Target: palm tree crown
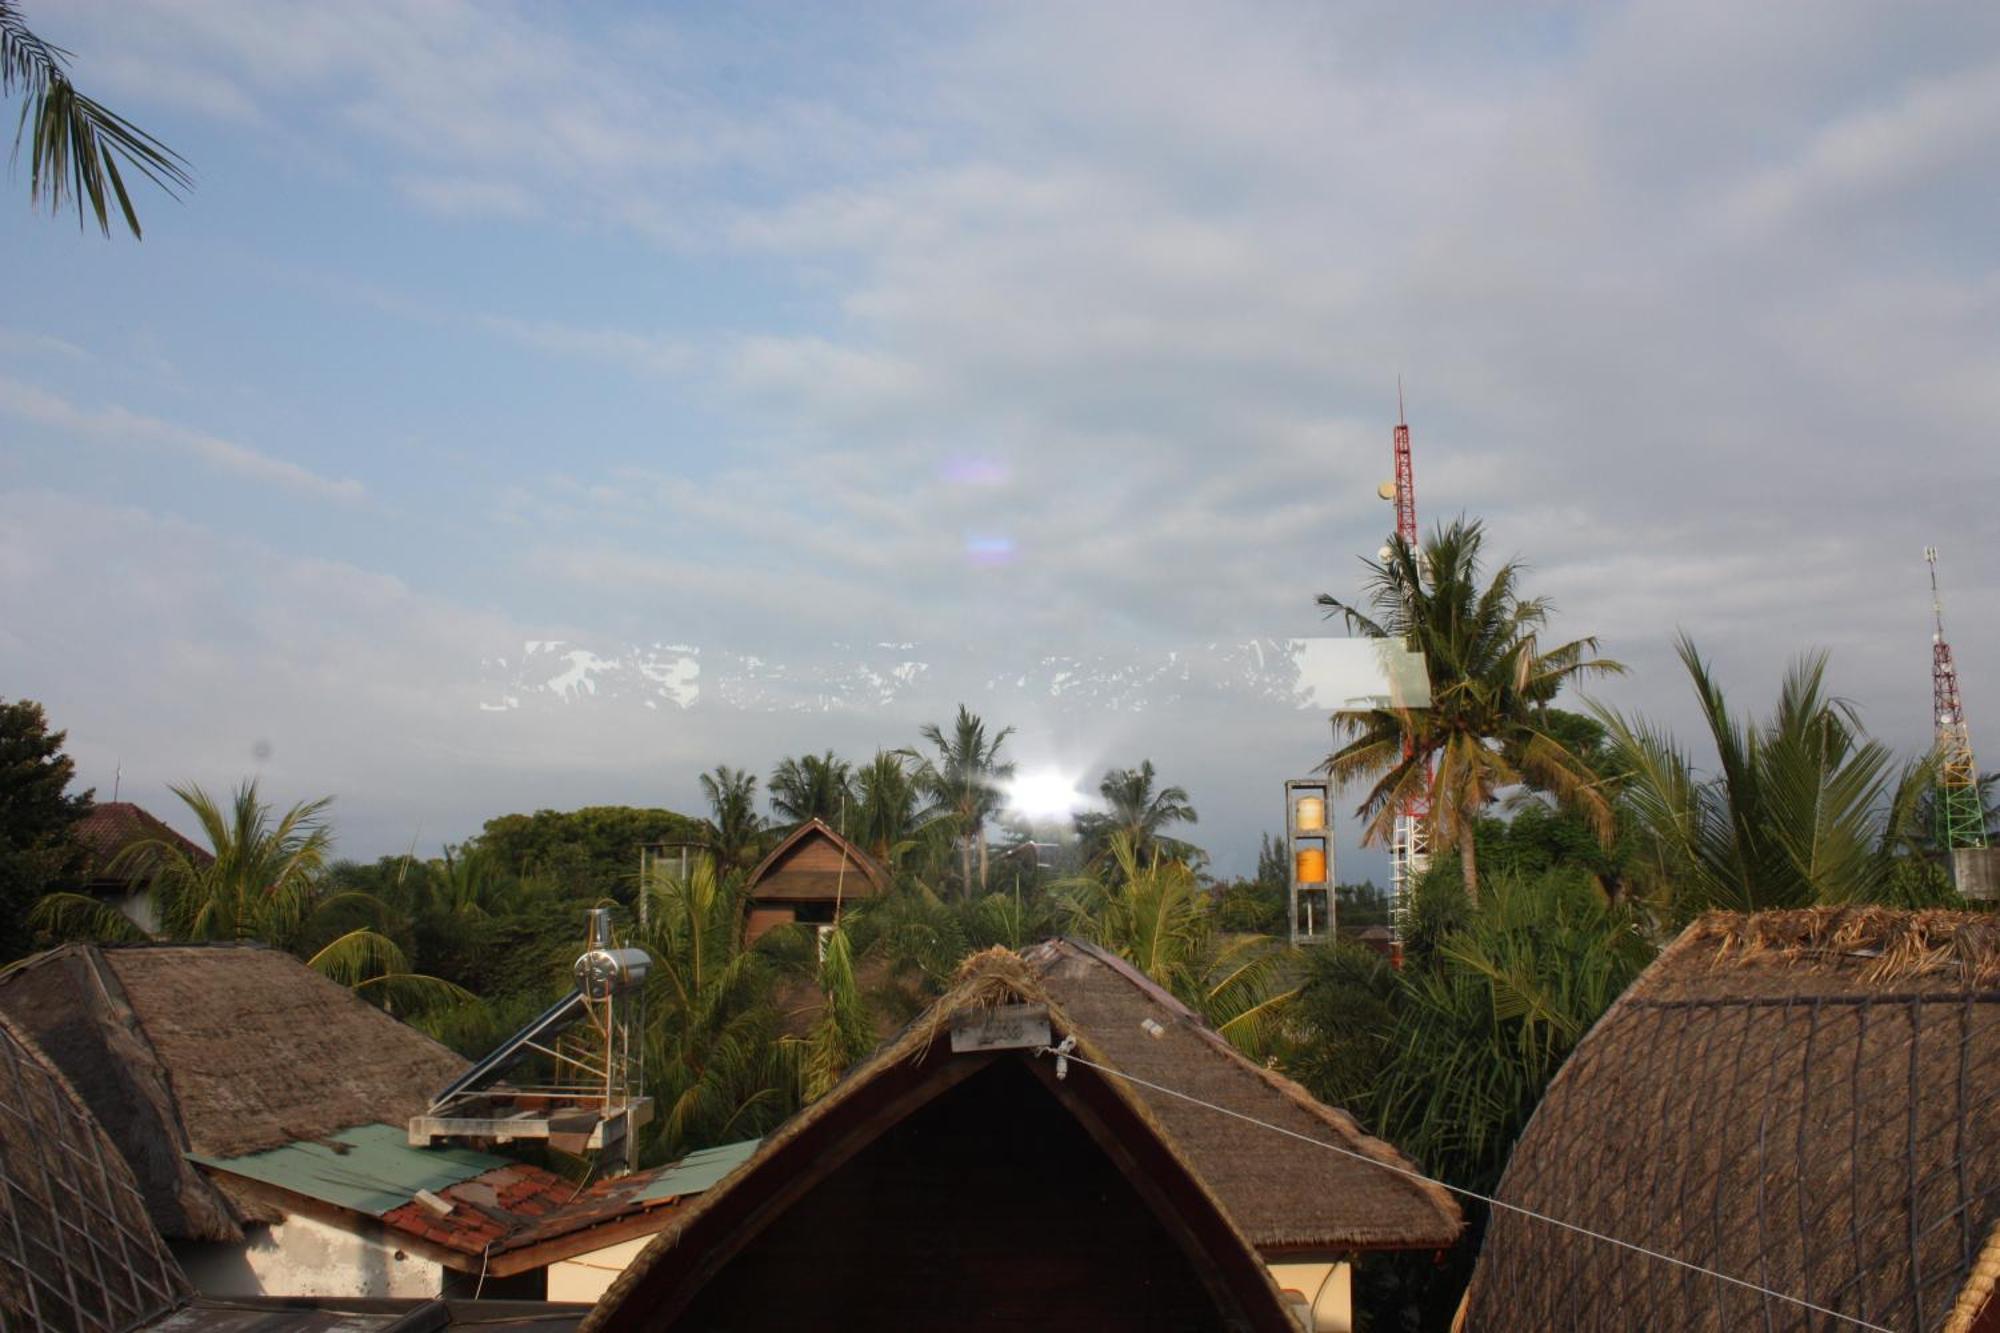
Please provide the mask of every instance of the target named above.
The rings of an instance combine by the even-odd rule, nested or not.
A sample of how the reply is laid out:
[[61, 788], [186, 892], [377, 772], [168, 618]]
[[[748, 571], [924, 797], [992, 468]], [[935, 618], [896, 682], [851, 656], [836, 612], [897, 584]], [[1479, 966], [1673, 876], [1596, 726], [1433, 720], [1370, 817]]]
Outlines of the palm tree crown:
[[817, 818], [833, 827], [840, 827], [851, 798], [852, 767], [829, 750], [823, 754], [783, 759], [772, 773], [768, 791], [773, 812], [794, 826]]
[[1014, 764], [1001, 759], [1001, 750], [1014, 728], [1005, 727], [988, 737], [985, 721], [961, 703], [950, 735], [935, 724], [925, 724], [920, 734], [936, 753], [922, 759], [917, 778], [919, 788], [934, 803], [934, 817], [952, 819], [960, 849], [962, 892], [970, 893], [977, 860], [977, 882], [983, 890], [989, 870], [985, 826], [1004, 806], [1003, 784], [1014, 775]]
[[755, 798], [757, 779], [754, 774], [721, 764], [711, 773], [701, 774], [699, 782], [711, 809], [711, 818], [704, 822], [704, 836], [718, 872], [725, 875], [750, 868], [756, 861], [763, 831], [762, 822], [757, 814]]
[[1187, 860], [1198, 853], [1192, 846], [1163, 832], [1174, 824], [1192, 824], [1199, 821], [1186, 789], [1177, 785], [1157, 788], [1157, 772], [1151, 760], [1145, 758], [1137, 769], [1108, 769], [1097, 789], [1108, 807], [1103, 812], [1081, 812], [1073, 818], [1088, 861], [1101, 864], [1109, 858], [1113, 834], [1123, 834], [1141, 860], [1150, 858], [1157, 850], [1172, 858]]
[[1897, 769], [1888, 747], [1866, 736], [1851, 705], [1825, 693], [1826, 654], [1808, 655], [1789, 668], [1771, 718], [1760, 724], [1736, 717], [1691, 639], [1683, 635], [1676, 646], [1696, 693], [1719, 762], [1713, 776], [1700, 777], [1689, 754], [1659, 727], [1603, 709], [1614, 761], [1624, 771], [1623, 795], [1651, 846], [1657, 874], [1670, 887], [1677, 916], [1712, 907], [1740, 911], [1882, 900], [1889, 896], [1893, 869], [1923, 838], [1923, 796], [1934, 778], [1934, 761], [1916, 761]]
[[1369, 612], [1322, 593], [1317, 602], [1366, 637], [1403, 639], [1425, 657], [1431, 692], [1429, 708], [1367, 707], [1335, 711], [1334, 732], [1348, 741], [1327, 760], [1327, 770], [1338, 784], [1372, 782], [1361, 808], [1365, 842], [1385, 843], [1398, 812], [1413, 801], [1427, 801], [1439, 839], [1457, 843], [1467, 895], [1477, 896], [1474, 823], [1502, 788], [1524, 784], [1538, 786], [1584, 813], [1602, 838], [1611, 836], [1613, 815], [1597, 774], [1545, 725], [1547, 706], [1565, 686], [1593, 674], [1623, 673], [1622, 664], [1595, 656], [1596, 639], [1580, 638], [1543, 652], [1537, 638], [1553, 609], [1545, 599], [1521, 595], [1519, 562], [1507, 561], [1481, 583], [1482, 524], [1462, 518], [1437, 529], [1419, 553], [1397, 537], [1382, 562], [1367, 562]]

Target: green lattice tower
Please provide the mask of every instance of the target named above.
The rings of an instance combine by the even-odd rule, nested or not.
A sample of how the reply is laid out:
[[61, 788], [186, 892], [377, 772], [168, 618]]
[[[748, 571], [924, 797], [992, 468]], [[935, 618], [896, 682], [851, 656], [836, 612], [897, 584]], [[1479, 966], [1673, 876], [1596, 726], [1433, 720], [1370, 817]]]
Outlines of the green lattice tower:
[[1937, 550], [1927, 546], [1924, 554], [1930, 567], [1935, 623], [1933, 654], [1934, 712], [1937, 752], [1940, 765], [1936, 802], [1938, 839], [1946, 849], [1982, 848], [1987, 845], [1983, 804], [1980, 797], [1976, 762], [1962, 705], [1953, 654], [1943, 630], [1936, 571]]

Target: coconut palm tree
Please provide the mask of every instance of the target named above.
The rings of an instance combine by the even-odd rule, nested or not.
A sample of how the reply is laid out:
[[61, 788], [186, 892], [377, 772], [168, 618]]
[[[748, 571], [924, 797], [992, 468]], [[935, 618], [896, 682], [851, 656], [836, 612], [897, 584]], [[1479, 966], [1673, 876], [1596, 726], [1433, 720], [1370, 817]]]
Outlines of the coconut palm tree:
[[1676, 648], [1694, 687], [1718, 764], [1707, 777], [1669, 733], [1642, 720], [1600, 709], [1611, 739], [1613, 762], [1623, 770], [1622, 795], [1650, 849], [1654, 870], [1679, 917], [1710, 907], [1743, 910], [1892, 900], [1897, 863], [1919, 848], [1925, 835], [1923, 796], [1935, 779], [1935, 762], [1929, 758], [1897, 766], [1889, 748], [1865, 736], [1853, 706], [1825, 692], [1826, 654], [1807, 654], [1788, 669], [1771, 717], [1761, 723], [1737, 717], [1692, 640], [1682, 634]]
[[[126, 847], [112, 863], [114, 868], [144, 870], [162, 939], [201, 941], [257, 941], [305, 955], [306, 965], [349, 987], [406, 1011], [471, 1002], [470, 993], [442, 979], [412, 972], [405, 954], [389, 935], [392, 911], [378, 896], [358, 890], [324, 891], [322, 880], [333, 838], [324, 817], [332, 798], [297, 803], [275, 818], [253, 779], [239, 784], [225, 808], [197, 784], [171, 787], [200, 826], [211, 847], [210, 859], [200, 861], [176, 840], [148, 840]], [[107, 905], [80, 893], [47, 896], [35, 908], [36, 923], [60, 934], [114, 940], [144, 935]], [[341, 930], [339, 924], [358, 919], [371, 923]]]
[[185, 160], [161, 142], [77, 90], [68, 75], [69, 53], [40, 39], [28, 29], [15, 0], [0, 0], [0, 95], [24, 98], [14, 143], [17, 158], [25, 137], [29, 146], [31, 203], [57, 213], [73, 203], [81, 227], [87, 211], [108, 238], [110, 231], [110, 202], [114, 201], [134, 238], [141, 237], [141, 228], [120, 170], [120, 160], [172, 195], [193, 185]]
[[711, 818], [704, 822], [704, 839], [720, 873], [726, 876], [752, 868], [758, 858], [764, 827], [756, 811], [755, 792], [758, 778], [753, 774], [721, 764], [710, 774], [701, 775], [700, 784], [711, 810]]
[[912, 771], [910, 757], [903, 751], [878, 751], [872, 760], [857, 771], [854, 782], [857, 805], [850, 832], [861, 845], [885, 865], [893, 864], [912, 843], [924, 815], [922, 794]]
[[930, 756], [915, 755], [921, 763], [917, 776], [919, 790], [933, 802], [933, 818], [951, 820], [959, 848], [961, 894], [970, 895], [977, 866], [977, 883], [983, 892], [988, 876], [987, 824], [1004, 806], [1003, 784], [1014, 775], [1014, 765], [1002, 759], [1001, 750], [1014, 728], [1004, 727], [989, 737], [984, 720], [961, 704], [949, 736], [936, 724], [925, 724], [920, 734], [936, 753]]
[[1395, 537], [1381, 562], [1367, 561], [1368, 612], [1322, 593], [1317, 602], [1367, 638], [1401, 639], [1424, 655], [1432, 697], [1426, 709], [1380, 706], [1337, 710], [1332, 717], [1335, 734], [1348, 740], [1324, 765], [1336, 784], [1372, 783], [1359, 810], [1367, 843], [1387, 844], [1397, 813], [1413, 801], [1426, 800], [1438, 841], [1456, 844], [1467, 895], [1476, 901], [1478, 884], [1474, 836], [1477, 820], [1502, 789], [1524, 784], [1540, 788], [1582, 813], [1602, 839], [1611, 838], [1615, 819], [1602, 780], [1547, 721], [1548, 706], [1563, 688], [1588, 676], [1623, 673], [1622, 664], [1595, 656], [1598, 641], [1587, 636], [1544, 651], [1537, 638], [1552, 612], [1548, 601], [1521, 594], [1521, 564], [1508, 560], [1482, 583], [1483, 525], [1462, 518], [1437, 529], [1419, 552]]
[[1113, 834], [1122, 834], [1131, 844], [1140, 860], [1148, 859], [1157, 849], [1170, 857], [1191, 861], [1200, 854], [1189, 843], [1165, 835], [1164, 830], [1175, 824], [1199, 822], [1186, 789], [1180, 786], [1156, 787], [1157, 774], [1151, 759], [1145, 759], [1137, 769], [1108, 769], [1097, 788], [1108, 809], [1101, 812], [1080, 812], [1073, 819], [1088, 862], [1101, 863], [1109, 858]]
[[686, 878], [656, 870], [641, 889], [650, 899], [647, 921], [635, 937], [654, 959], [646, 984], [646, 1077], [661, 1116], [653, 1155], [673, 1159], [689, 1149], [749, 1137], [776, 1123], [791, 1106], [786, 1090], [794, 1080], [779, 1054], [769, 966], [762, 953], [743, 944], [744, 890], [720, 877], [711, 858], [698, 858]]
[[822, 754], [782, 759], [772, 774], [768, 790], [773, 813], [795, 826], [816, 818], [836, 828], [841, 826], [852, 797], [852, 767], [829, 750]]

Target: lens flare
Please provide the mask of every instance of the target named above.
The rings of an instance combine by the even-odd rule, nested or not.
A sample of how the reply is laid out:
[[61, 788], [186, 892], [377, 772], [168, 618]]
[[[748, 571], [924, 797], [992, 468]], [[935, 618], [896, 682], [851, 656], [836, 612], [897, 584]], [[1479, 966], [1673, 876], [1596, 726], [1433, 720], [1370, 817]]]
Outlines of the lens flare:
[[1008, 812], [1032, 821], [1065, 819], [1089, 805], [1089, 799], [1076, 790], [1076, 778], [1054, 769], [1041, 769], [1019, 774], [1007, 787]]

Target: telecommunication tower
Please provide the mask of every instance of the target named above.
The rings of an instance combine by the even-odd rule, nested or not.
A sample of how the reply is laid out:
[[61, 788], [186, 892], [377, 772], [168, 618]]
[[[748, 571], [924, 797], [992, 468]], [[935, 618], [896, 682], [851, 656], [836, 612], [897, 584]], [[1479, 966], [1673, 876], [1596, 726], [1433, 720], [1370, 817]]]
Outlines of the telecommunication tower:
[[[1399, 957], [1414, 882], [1430, 864], [1429, 801], [1422, 793], [1404, 803], [1394, 822], [1391, 845], [1391, 942], [1395, 956]], [[1396, 535], [1409, 550], [1416, 551], [1418, 532], [1414, 491], [1411, 436], [1405, 417], [1401, 381], [1398, 385], [1398, 422], [1393, 431], [1394, 473], [1391, 498], [1395, 507]], [[1404, 758], [1411, 754], [1411, 741], [1405, 735]]]
[[1937, 548], [1926, 546], [1924, 554], [1929, 567], [1934, 611], [1933, 665], [1934, 715], [1936, 746], [1940, 764], [1936, 800], [1939, 842], [1950, 852], [1987, 847], [1985, 815], [1979, 789], [1977, 768], [1964, 713], [1952, 650], [1943, 630], [1941, 602], [1937, 576]]

